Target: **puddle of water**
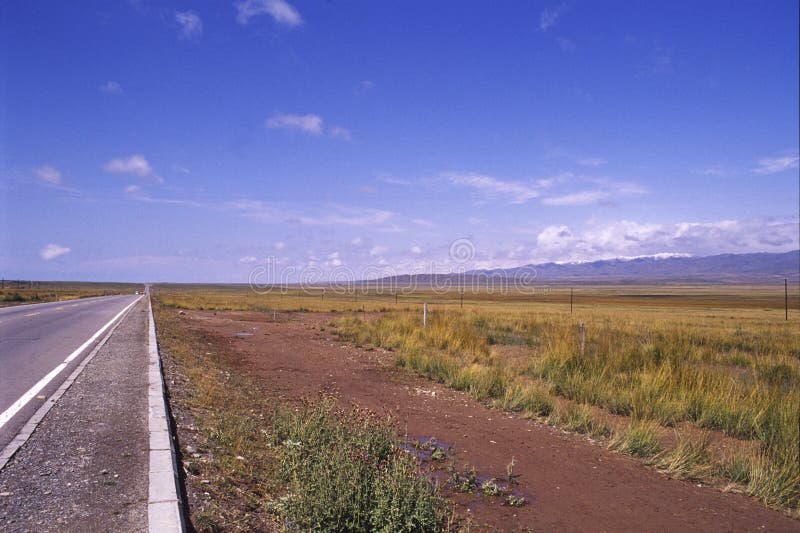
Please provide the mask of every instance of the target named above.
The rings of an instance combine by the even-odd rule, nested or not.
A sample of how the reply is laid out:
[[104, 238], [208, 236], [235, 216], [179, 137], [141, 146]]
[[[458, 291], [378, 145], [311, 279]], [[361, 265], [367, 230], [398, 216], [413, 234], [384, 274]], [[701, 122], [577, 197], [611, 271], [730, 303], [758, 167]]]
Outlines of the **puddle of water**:
[[[455, 458], [454, 447], [450, 444], [439, 441], [434, 437], [426, 438], [410, 439], [406, 442], [399, 445], [399, 448], [413, 455], [427, 472], [431, 480], [443, 487], [448, 486], [452, 488], [452, 474], [450, 468]], [[477, 474], [475, 478], [476, 486], [472, 492], [458, 493], [469, 500], [470, 505], [483, 506], [493, 505], [516, 506], [528, 505], [533, 501], [533, 497], [516, 488], [515, 484], [505, 476], [492, 476]], [[459, 469], [460, 474], [466, 474]]]
[[253, 336], [253, 333], [241, 332], [237, 333], [235, 333], [234, 336], [239, 337], [246, 337]]
[[399, 448], [414, 456], [424, 465], [432, 463], [442, 462], [453, 455], [452, 451], [453, 447], [449, 444], [437, 440], [436, 438], [432, 437], [428, 438], [412, 439], [399, 445]]

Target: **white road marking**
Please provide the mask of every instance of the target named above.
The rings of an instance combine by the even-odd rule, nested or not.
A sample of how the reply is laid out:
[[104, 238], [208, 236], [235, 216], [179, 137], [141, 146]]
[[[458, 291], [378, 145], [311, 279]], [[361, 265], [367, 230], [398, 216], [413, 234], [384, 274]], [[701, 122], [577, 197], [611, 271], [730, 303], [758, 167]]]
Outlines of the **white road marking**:
[[57, 376], [73, 360], [77, 357], [105, 331], [121, 316], [141, 298], [140, 296], [122, 310], [96, 332], [85, 342], [75, 350], [61, 363], [52, 370], [0, 415], [0, 429], [20, 410]]
[[29, 313], [24, 315], [24, 317], [30, 317], [35, 316], [41, 314], [40, 312], [32, 312], [34, 313]]

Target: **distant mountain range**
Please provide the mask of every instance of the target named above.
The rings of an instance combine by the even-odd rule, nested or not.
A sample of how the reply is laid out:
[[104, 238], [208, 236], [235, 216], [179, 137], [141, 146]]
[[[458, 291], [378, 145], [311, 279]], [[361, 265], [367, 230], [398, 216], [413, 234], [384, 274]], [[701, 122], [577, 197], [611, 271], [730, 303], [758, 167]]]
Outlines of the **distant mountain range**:
[[772, 282], [785, 278], [794, 281], [800, 280], [800, 250], [783, 253], [724, 254], [702, 257], [693, 257], [680, 254], [660, 254], [653, 256], [604, 260], [589, 262], [531, 264], [513, 268], [468, 271], [462, 274], [429, 274], [397, 276], [396, 282], [402, 284], [413, 280], [420, 285], [448, 281], [452, 283], [462, 282], [479, 284], [518, 280], [533, 284], [564, 281], [585, 282], [636, 283], [654, 281], [683, 282], [751, 282], [755, 283]]

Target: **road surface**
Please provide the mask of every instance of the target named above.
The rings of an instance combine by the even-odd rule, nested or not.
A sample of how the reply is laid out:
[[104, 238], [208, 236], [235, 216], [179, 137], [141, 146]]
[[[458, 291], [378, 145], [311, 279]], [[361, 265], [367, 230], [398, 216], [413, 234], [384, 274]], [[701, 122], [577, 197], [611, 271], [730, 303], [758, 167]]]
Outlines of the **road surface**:
[[[74, 353], [123, 310], [137, 299], [137, 295], [121, 295], [0, 308], [0, 451], [6, 446], [30, 417], [70, 374], [83, 358], [102, 337], [102, 334], [78, 353]], [[53, 378], [41, 389], [30, 395], [32, 389], [49, 377]], [[54, 376], [59, 367], [70, 356], [74, 357]]]

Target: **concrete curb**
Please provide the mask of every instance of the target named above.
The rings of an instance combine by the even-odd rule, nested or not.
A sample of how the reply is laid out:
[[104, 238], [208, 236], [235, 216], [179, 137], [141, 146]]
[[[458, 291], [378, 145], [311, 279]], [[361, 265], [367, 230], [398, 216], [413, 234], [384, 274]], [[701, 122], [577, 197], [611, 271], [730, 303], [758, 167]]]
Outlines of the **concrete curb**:
[[2, 470], [15, 454], [27, 441], [50, 410], [70, 387], [93, 358], [106, 343], [118, 327], [141, 299], [141, 295], [113, 325], [106, 334], [83, 359], [73, 371], [62, 383], [58, 388], [39, 408], [24, 425], [14, 438], [0, 453], [0, 470]]
[[160, 357], [158, 349], [152, 306], [148, 292], [149, 335], [148, 344], [149, 357], [148, 372], [148, 423], [150, 444], [149, 450], [148, 528], [151, 533], [174, 532], [186, 532], [176, 459], [170, 426]]

